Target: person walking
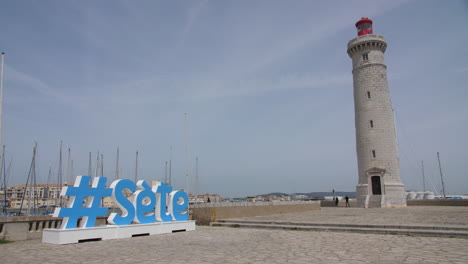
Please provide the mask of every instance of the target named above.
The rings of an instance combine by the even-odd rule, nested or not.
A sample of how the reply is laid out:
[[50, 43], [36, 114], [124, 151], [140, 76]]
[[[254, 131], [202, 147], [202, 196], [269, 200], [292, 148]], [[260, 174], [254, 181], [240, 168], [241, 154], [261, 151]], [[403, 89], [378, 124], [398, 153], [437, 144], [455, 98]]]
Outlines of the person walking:
[[338, 206], [339, 200], [339, 199], [337, 196], [335, 200], [335, 205]]
[[346, 203], [346, 207], [350, 207], [349, 201], [349, 197], [347, 195], [345, 198]]

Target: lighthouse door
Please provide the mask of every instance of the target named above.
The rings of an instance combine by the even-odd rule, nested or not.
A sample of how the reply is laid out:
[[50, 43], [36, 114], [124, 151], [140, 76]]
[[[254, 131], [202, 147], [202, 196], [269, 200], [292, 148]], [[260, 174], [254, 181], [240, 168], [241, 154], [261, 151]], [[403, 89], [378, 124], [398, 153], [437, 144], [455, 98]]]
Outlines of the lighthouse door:
[[373, 176], [371, 177], [372, 189], [372, 194], [375, 195], [381, 195], [381, 185], [380, 176]]

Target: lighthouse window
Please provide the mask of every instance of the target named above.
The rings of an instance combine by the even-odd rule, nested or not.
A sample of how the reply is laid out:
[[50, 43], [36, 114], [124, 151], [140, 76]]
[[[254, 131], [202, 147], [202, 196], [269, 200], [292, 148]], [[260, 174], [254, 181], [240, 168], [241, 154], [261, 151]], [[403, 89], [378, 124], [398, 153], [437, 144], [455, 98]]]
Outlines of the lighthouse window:
[[363, 54], [362, 57], [364, 61], [368, 61], [368, 54], [366, 53], [367, 54]]
[[374, 150], [372, 150], [372, 157], [375, 158], [376, 158], [376, 151]]
[[371, 99], [371, 95], [370, 91], [367, 91], [367, 98], [370, 99]]
[[371, 28], [371, 24], [369, 23], [363, 23], [358, 26], [358, 30], [370, 29]]
[[374, 128], [374, 124], [373, 120], [370, 120], [370, 127], [373, 128]]

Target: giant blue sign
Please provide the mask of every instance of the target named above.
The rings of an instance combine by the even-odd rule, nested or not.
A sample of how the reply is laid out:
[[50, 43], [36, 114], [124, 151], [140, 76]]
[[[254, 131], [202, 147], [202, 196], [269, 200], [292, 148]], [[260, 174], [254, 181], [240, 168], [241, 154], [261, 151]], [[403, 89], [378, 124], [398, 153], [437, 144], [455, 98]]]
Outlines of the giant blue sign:
[[160, 182], [154, 186], [150, 186], [145, 180], [139, 180], [136, 184], [128, 179], [124, 179], [113, 181], [109, 188], [105, 188], [107, 177], [95, 177], [91, 186], [89, 186], [91, 176], [77, 176], [74, 186], [63, 187], [61, 194], [63, 196], [70, 196], [69, 202], [67, 208], [57, 208], [54, 213], [54, 217], [63, 217], [63, 221], [62, 228], [67, 229], [76, 228], [79, 217], [82, 217], [79, 228], [83, 228], [94, 227], [95, 221], [98, 216], [103, 216], [107, 215], [108, 207], [101, 207], [101, 201], [103, 197], [110, 196], [117, 207], [121, 209], [122, 213], [111, 213], [108, 219], [109, 223], [117, 225], [128, 225], [132, 223], [143, 224], [149, 224], [158, 222], [184, 221], [188, 220], [188, 196], [186, 192], [178, 190], [173, 191], [172, 187]]

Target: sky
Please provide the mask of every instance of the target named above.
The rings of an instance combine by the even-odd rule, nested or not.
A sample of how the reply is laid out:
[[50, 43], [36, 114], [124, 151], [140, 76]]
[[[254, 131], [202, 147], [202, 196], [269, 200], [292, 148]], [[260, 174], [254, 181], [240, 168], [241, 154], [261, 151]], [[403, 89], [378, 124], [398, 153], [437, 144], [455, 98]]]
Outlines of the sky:
[[[119, 177], [133, 179], [135, 175], [136, 151], [139, 151], [138, 178], [148, 180], [164, 180], [165, 162], [172, 160], [172, 185], [176, 188], [186, 188], [186, 169], [189, 176], [189, 192], [196, 193], [196, 158], [198, 157], [199, 193], [217, 193], [224, 197], [237, 197], [274, 192], [354, 191], [358, 180], [355, 140], [352, 70], [351, 61], [346, 52], [348, 41], [356, 37], [355, 22], [364, 16], [374, 20], [374, 33], [383, 35], [388, 43], [385, 58], [397, 129], [402, 182], [408, 190], [423, 190], [421, 160], [424, 164], [426, 189], [440, 193], [441, 187], [436, 153], [439, 151], [447, 194], [468, 194], [468, 48], [468, 1], [265, 1], [123, 1], [119, 0], [87, 1], [2, 1], [0, 12], [0, 50], [5, 52], [3, 97], [2, 143], [6, 146], [5, 161], [9, 185], [26, 183], [32, 159], [33, 146], [37, 141], [36, 182], [48, 183], [50, 167], [52, 183], [57, 183], [60, 141], [63, 141], [63, 159], [64, 181], [73, 182], [74, 176], [88, 174], [88, 158], [91, 151], [94, 172], [98, 152], [103, 155], [104, 176], [115, 179], [117, 147], [120, 154]], [[67, 165], [69, 148], [73, 167]]]

